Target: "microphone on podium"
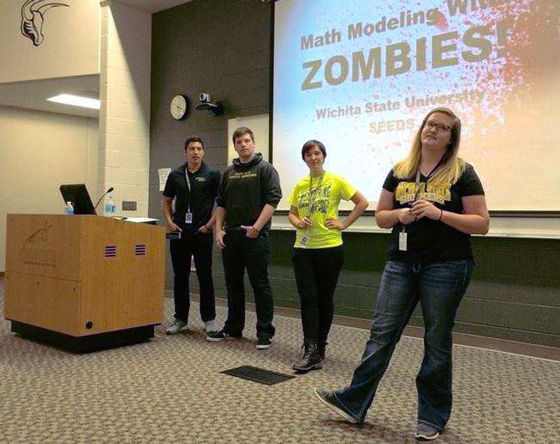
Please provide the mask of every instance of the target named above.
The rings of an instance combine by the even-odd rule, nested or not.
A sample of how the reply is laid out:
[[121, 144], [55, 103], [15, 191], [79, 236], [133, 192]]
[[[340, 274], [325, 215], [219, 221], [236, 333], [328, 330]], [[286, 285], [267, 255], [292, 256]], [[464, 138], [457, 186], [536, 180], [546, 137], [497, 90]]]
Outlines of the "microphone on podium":
[[114, 191], [114, 187], [110, 187], [100, 198], [96, 204], [94, 208], [94, 209], [98, 209], [97, 208], [103, 198], [109, 193], [113, 191]]

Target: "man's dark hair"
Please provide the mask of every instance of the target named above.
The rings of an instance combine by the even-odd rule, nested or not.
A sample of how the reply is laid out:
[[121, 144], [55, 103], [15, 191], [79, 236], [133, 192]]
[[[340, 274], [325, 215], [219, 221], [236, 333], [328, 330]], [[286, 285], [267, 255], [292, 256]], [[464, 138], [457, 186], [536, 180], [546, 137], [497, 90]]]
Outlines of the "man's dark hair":
[[200, 137], [194, 136], [186, 139], [184, 143], [184, 149], [186, 150], [189, 144], [193, 142], [197, 142], [201, 144], [203, 149], [204, 149], [204, 143]]
[[232, 138], [233, 143], [235, 144], [235, 139], [246, 134], [248, 134], [253, 142], [254, 144], [255, 140], [254, 135], [252, 130], [246, 127], [238, 127], [234, 132]]

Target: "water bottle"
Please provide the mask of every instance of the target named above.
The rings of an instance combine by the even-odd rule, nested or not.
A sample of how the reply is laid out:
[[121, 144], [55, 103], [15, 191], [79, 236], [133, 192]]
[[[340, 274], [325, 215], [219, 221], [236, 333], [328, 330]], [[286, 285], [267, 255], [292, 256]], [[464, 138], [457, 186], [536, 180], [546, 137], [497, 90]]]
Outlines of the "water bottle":
[[113, 199], [113, 195], [109, 195], [109, 200], [105, 205], [105, 216], [109, 217], [113, 217], [116, 216], [117, 207], [116, 206]]
[[68, 215], [74, 215], [74, 208], [72, 202], [68, 201], [69, 202], [65, 202], [64, 208], [63, 210], [63, 214]]

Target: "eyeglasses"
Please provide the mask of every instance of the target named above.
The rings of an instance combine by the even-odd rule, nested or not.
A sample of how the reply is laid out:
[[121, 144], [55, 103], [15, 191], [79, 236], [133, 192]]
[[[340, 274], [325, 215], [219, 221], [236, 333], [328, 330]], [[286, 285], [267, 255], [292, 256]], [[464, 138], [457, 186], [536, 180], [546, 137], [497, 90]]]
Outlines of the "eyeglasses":
[[441, 133], [445, 133], [446, 132], [451, 131], [452, 128], [449, 126], [444, 124], [438, 123], [428, 120], [425, 125], [428, 129], [433, 129], [435, 128], [437, 132]]

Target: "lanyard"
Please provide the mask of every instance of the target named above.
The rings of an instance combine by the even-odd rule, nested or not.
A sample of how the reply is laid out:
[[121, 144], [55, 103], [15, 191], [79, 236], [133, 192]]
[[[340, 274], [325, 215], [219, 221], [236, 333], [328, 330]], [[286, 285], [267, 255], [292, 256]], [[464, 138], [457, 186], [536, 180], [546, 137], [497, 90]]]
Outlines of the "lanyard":
[[312, 215], [315, 209], [315, 198], [320, 187], [322, 183], [324, 176], [324, 171], [323, 173], [320, 177], [315, 189], [312, 192], [312, 182], [313, 178], [310, 173], [309, 192], [309, 201], [308, 212], [307, 216], [310, 218]]
[[[416, 188], [414, 197], [414, 201], [416, 201], [420, 192], [421, 187], [420, 184], [421, 184], [420, 180], [420, 176], [421, 174], [419, 169], [418, 169], [416, 174], [415, 185], [416, 183]], [[427, 186], [431, 173], [430, 171], [430, 173], [427, 177], [426, 184], [425, 182], [426, 189], [427, 191]]]
[[[416, 188], [414, 197], [414, 201], [416, 201], [420, 192], [421, 188], [420, 183], [421, 185], [420, 178], [421, 174], [420, 171], [420, 167], [419, 165], [416, 174], [415, 185], [416, 183]], [[406, 225], [403, 224], [401, 227], [401, 236], [399, 240], [400, 244], [399, 245], [399, 249], [406, 250]], [[434, 172], [439, 168], [443, 160], [443, 156], [439, 161], [429, 173], [426, 177], [425, 190], [427, 191], [428, 187], [428, 183]], [[404, 248], [402, 243], [400, 242], [404, 242]], [[404, 239], [402, 238], [404, 234]]]
[[[309, 201], [308, 206], [307, 217], [310, 218], [315, 210], [315, 200], [316, 196], [324, 178], [325, 172], [322, 173], [320, 177], [318, 182], [314, 190], [312, 190], [312, 183], [313, 177], [310, 173], [309, 182]], [[309, 238], [308, 239], [309, 227], [305, 232], [301, 239], [301, 244], [305, 246]]]
[[185, 170], [185, 176], [189, 192], [187, 204], [188, 205], [187, 212], [190, 213], [191, 213], [190, 205], [191, 197], [191, 187], [190, 180], [188, 174], [188, 165]]
[[[443, 155], [438, 162], [434, 167], [428, 174], [426, 177], [425, 187], [427, 192], [428, 183], [433, 174], [441, 165], [443, 161]], [[415, 183], [416, 181], [416, 189], [415, 196], [414, 200], [416, 201], [417, 200], [420, 189], [420, 166], [418, 166], [418, 170], [417, 168]]]

